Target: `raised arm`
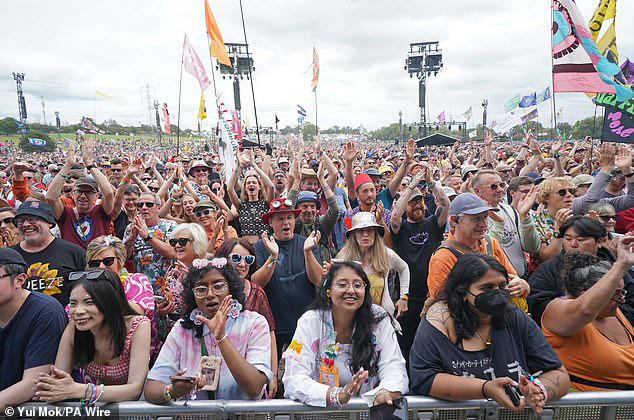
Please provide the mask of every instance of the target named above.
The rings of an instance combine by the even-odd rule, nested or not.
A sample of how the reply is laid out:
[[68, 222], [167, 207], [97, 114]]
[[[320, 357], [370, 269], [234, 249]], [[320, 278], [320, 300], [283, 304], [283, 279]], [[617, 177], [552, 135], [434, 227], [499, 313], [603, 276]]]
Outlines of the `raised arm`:
[[413, 177], [409, 184], [402, 193], [395, 206], [392, 210], [390, 224], [392, 232], [396, 235], [400, 230], [402, 223], [402, 217], [405, 212], [414, 187], [415, 189], [424, 177], [425, 170], [420, 170]]
[[46, 201], [51, 207], [56, 220], [60, 218], [63, 212], [63, 205], [60, 199], [65, 179], [68, 175], [72, 167], [76, 163], [75, 150], [75, 143], [72, 141], [68, 149], [67, 158], [65, 163], [59, 172], [50, 183], [46, 195]]
[[113, 212], [115, 192], [112, 186], [107, 178], [96, 165], [93, 164], [94, 146], [92, 140], [88, 140], [84, 143], [83, 152], [83, 161], [86, 168], [90, 168], [89, 173], [94, 179], [102, 196], [102, 207], [105, 213], [110, 216]]
[[344, 155], [343, 155], [345, 162], [344, 176], [347, 187], [348, 197], [350, 201], [356, 200], [356, 195], [353, 170], [354, 161], [356, 157], [356, 152], [353, 141], [350, 141], [344, 145]]
[[414, 154], [416, 149], [416, 145], [413, 139], [410, 138], [407, 143], [405, 150], [405, 159], [404, 163], [400, 165], [398, 169], [390, 183], [388, 187], [390, 194], [393, 198], [395, 196], [401, 183], [403, 179], [407, 173], [407, 169], [414, 158]]
[[252, 168], [253, 168], [260, 178], [264, 187], [265, 196], [268, 203], [274, 196], [274, 185], [268, 175], [256, 164], [253, 156], [251, 154], [250, 159], [250, 164]]
[[236, 209], [238, 209], [241, 203], [239, 198], [235, 189], [238, 177], [238, 172], [240, 169], [240, 160], [238, 159], [238, 163], [234, 169], [230, 177], [227, 185], [227, 189], [229, 196], [231, 202]]

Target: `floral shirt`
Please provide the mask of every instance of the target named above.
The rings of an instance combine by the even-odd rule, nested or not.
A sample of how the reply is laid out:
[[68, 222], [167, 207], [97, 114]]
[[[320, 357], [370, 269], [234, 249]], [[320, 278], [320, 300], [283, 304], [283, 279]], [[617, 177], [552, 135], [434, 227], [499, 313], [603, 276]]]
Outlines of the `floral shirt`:
[[[167, 269], [173, 264], [173, 259], [165, 258], [153, 249], [149, 241], [145, 241], [137, 234], [133, 247], [132, 259], [135, 272], [145, 274], [152, 282], [154, 294], [161, 295], [160, 291], [165, 289], [165, 276]], [[166, 242], [171, 232], [176, 226], [176, 222], [161, 218], [157, 224], [148, 227], [149, 231], [157, 239]], [[125, 242], [130, 234], [132, 223], [125, 230], [123, 242]]]
[[[271, 356], [270, 351], [271, 345], [269, 327], [265, 317], [252, 311], [242, 310], [237, 318], [228, 317], [225, 325], [226, 339], [232, 343], [240, 355], [249, 363], [265, 375], [270, 382], [272, 376], [270, 360]], [[193, 375], [197, 373], [200, 359], [202, 355], [200, 339], [195, 337], [195, 330], [182, 328], [181, 322], [177, 322], [170, 332], [151, 371], [147, 374], [147, 379], [159, 381], [166, 384], [171, 384], [170, 376], [180, 369], [186, 369], [185, 375]], [[226, 363], [222, 359], [218, 386], [214, 397], [219, 400], [245, 400], [250, 399], [235, 380]], [[223, 357], [214, 336], [205, 325], [203, 329], [203, 336], [209, 355]], [[199, 391], [196, 395], [197, 399], [208, 399], [207, 391]]]
[[535, 224], [536, 229], [540, 237], [541, 243], [548, 245], [555, 231], [555, 222], [550, 214], [547, 209], [543, 209], [541, 212], [532, 214]]
[[[323, 310], [309, 310], [299, 319], [293, 340], [283, 355], [285, 366], [283, 381], [285, 389], [285, 398], [293, 399], [314, 406], [326, 406], [326, 397], [329, 386], [319, 382], [321, 364], [331, 359], [339, 371], [339, 386], [343, 386], [350, 381], [353, 375], [349, 366], [352, 344], [340, 344], [336, 342], [336, 333], [334, 329], [331, 312]], [[378, 352], [378, 366], [373, 366], [377, 373], [368, 377], [361, 387], [359, 392], [368, 405], [372, 404], [374, 394], [381, 389], [405, 394], [408, 389], [408, 378], [403, 357], [389, 316], [385, 316], [374, 328], [373, 335], [374, 351]], [[380, 307], [373, 304], [372, 309], [375, 314], [386, 312]]]

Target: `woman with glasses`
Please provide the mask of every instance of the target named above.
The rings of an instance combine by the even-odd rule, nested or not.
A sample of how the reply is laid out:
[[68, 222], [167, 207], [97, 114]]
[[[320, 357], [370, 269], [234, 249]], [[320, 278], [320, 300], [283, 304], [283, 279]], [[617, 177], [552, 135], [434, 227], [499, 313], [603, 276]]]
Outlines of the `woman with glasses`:
[[573, 216], [572, 209], [572, 204], [575, 197], [576, 189], [575, 185], [571, 180], [561, 177], [557, 177], [547, 179], [538, 185], [537, 202], [543, 205], [543, 209], [539, 212], [533, 214], [536, 229], [540, 238], [541, 244], [537, 253], [531, 255], [531, 261], [528, 271], [533, 272], [541, 262], [545, 261], [558, 255], [562, 248], [563, 241], [558, 232], [562, 224], [568, 219]]
[[[133, 308], [129, 305], [119, 276], [111, 269], [95, 269], [84, 272], [74, 272], [69, 275], [70, 285], [70, 321], [61, 338], [55, 363], [48, 374], [41, 375], [35, 387], [35, 400], [53, 402], [74, 399], [78, 399], [89, 406], [98, 401], [113, 402], [138, 400], [147, 374], [150, 354], [150, 323], [147, 317], [136, 314]], [[74, 369], [78, 375], [70, 377]]]
[[634, 390], [634, 328], [619, 308], [626, 300], [626, 290], [624, 290], [624, 277], [634, 264], [634, 254], [632, 250], [634, 235], [630, 233], [618, 239], [617, 248], [617, 260], [612, 264], [589, 254], [572, 253], [564, 255], [561, 275], [566, 292], [565, 296], [556, 299], [549, 303], [544, 312], [542, 319], [542, 330], [569, 372], [573, 390], [582, 391], [603, 391]]
[[370, 293], [371, 284], [364, 270], [358, 263], [350, 261], [337, 261], [330, 266], [316, 297], [309, 309], [300, 318], [291, 344], [284, 353], [285, 369], [283, 380], [286, 397], [314, 406], [339, 406], [346, 403], [355, 395], [361, 395], [368, 405], [390, 403], [408, 390], [408, 380], [405, 365], [389, 315], [381, 307], [372, 304]]
[[153, 297], [153, 291], [150, 279], [146, 275], [139, 273], [129, 273], [124, 266], [126, 261], [126, 253], [125, 246], [119, 238], [111, 235], [105, 235], [95, 239], [89, 243], [86, 252], [86, 269], [109, 269], [115, 272], [119, 277], [123, 286], [127, 300], [136, 313], [146, 316], [150, 320], [152, 327], [151, 355], [158, 351], [158, 340], [157, 327], [155, 319], [155, 303]]
[[209, 252], [215, 254], [217, 249], [226, 238], [234, 238], [238, 236], [236, 230], [232, 227], [228, 225], [228, 218], [225, 211], [219, 210], [215, 203], [207, 199], [196, 204], [194, 208], [194, 216], [196, 221], [205, 231], [209, 240]]
[[159, 347], [163, 344], [174, 323], [181, 317], [185, 309], [183, 292], [184, 290], [183, 281], [194, 259], [204, 258], [207, 252], [208, 244], [207, 236], [200, 225], [193, 223], [184, 223], [176, 226], [169, 236], [168, 244], [175, 250], [175, 262], [166, 272], [165, 281], [161, 286], [159, 292], [155, 298], [157, 302]]
[[[409, 309], [407, 305], [410, 279], [409, 266], [394, 251], [386, 246], [383, 240], [384, 228], [377, 223], [374, 214], [369, 212], [359, 212], [352, 217], [352, 224], [346, 233], [347, 239], [345, 245], [335, 258], [349, 260], [360, 262], [370, 281], [370, 296], [373, 303], [382, 306], [389, 314], [398, 318]], [[400, 298], [395, 304], [392, 300], [388, 284], [388, 277], [392, 269], [398, 273], [400, 285], [399, 294]], [[398, 330], [400, 326], [396, 324]]]
[[13, 223], [14, 216], [16, 215], [16, 210], [11, 207], [2, 207], [0, 210], [0, 247], [8, 247], [16, 245], [22, 241], [22, 237], [18, 229]]
[[176, 323], [170, 332], [153, 367], [148, 375], [144, 391], [145, 398], [152, 403], [161, 403], [182, 399], [207, 399], [230, 400], [257, 399], [262, 395], [265, 386], [272, 376], [270, 368], [270, 342], [269, 327], [265, 318], [254, 312], [243, 310], [244, 298], [242, 281], [225, 258], [195, 259], [184, 281], [185, 311], [180, 322]]
[[[269, 211], [269, 203], [274, 194], [273, 191], [274, 187], [272, 182], [266, 174], [255, 162], [251, 154], [250, 158], [238, 159], [239, 164], [233, 172], [228, 182], [227, 188], [232, 205], [230, 219], [238, 217], [241, 230], [241, 237], [253, 244], [259, 240], [262, 233], [267, 231], [267, 226], [262, 221], [261, 217]], [[253, 170], [246, 173], [244, 181], [241, 186], [240, 196], [238, 197], [235, 187], [237, 182], [238, 172], [242, 169], [250, 166]]]
[[271, 368], [273, 375], [273, 379], [269, 382], [268, 391], [270, 396], [275, 396], [277, 388], [278, 356], [275, 335], [275, 323], [267, 296], [262, 287], [250, 281], [251, 276], [255, 271], [255, 251], [252, 244], [242, 238], [227, 238], [217, 250], [216, 256], [226, 258], [243, 281], [244, 285], [245, 303], [245, 309], [258, 313], [265, 317], [269, 326], [271, 338]]
[[[467, 253], [460, 256], [453, 267], [443, 288], [422, 319], [410, 352], [410, 390], [412, 394], [457, 401], [486, 398], [494, 400], [503, 407], [517, 412], [528, 406], [540, 414], [547, 401], [556, 400], [568, 392], [569, 378], [565, 368], [535, 323], [522, 311], [509, 304], [510, 294], [508, 287], [509, 277], [507, 270], [493, 257], [478, 253]], [[517, 405], [512, 401], [511, 395], [515, 391], [517, 398]]]

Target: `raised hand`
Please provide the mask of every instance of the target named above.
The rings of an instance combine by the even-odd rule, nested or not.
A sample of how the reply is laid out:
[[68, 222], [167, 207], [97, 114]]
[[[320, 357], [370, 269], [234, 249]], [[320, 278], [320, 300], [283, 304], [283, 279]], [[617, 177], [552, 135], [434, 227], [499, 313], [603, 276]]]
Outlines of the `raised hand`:
[[620, 146], [617, 153], [615, 157], [615, 165], [625, 173], [631, 172], [632, 154], [628, 146]]
[[551, 149], [551, 151], [553, 155], [557, 153], [562, 149], [563, 145], [563, 140], [561, 136], [562, 135], [559, 135], [558, 140], [552, 144]]
[[348, 403], [352, 396], [358, 392], [360, 388], [363, 383], [367, 378], [369, 373], [364, 368], [360, 368], [358, 372], [355, 373], [351, 379], [341, 390], [339, 394], [339, 401], [342, 405]]
[[634, 265], [634, 253], [632, 247], [634, 243], [634, 234], [631, 232], [622, 237], [618, 238], [617, 247], [617, 261], [618, 261], [627, 265], [630, 266]]
[[535, 202], [538, 191], [537, 186], [533, 186], [530, 191], [517, 200], [517, 205], [516, 209], [521, 217], [524, 218], [528, 215], [533, 206]]
[[350, 163], [354, 161], [356, 157], [357, 152], [356, 152], [354, 144], [351, 140], [344, 145], [343, 151], [344, 149], [343, 157], [345, 161]]
[[405, 149], [405, 161], [407, 162], [411, 162], [414, 158], [416, 148], [416, 144], [412, 138], [410, 138], [407, 142]]
[[82, 158], [85, 166], [89, 166], [93, 163], [94, 149], [94, 145], [93, 140], [89, 139], [87, 139], [84, 143], [82, 149]]
[[483, 139], [485, 147], [490, 147], [493, 142], [494, 139], [493, 138], [488, 130], [484, 130], [483, 135]]
[[616, 151], [614, 145], [611, 143], [605, 142], [600, 145], [599, 151], [599, 162], [602, 172], [610, 173], [615, 165], [615, 157]]
[[571, 209], [563, 208], [559, 210], [556, 213], [553, 218], [555, 223], [555, 231], [559, 231], [560, 227], [570, 218], [574, 216]]
[[275, 260], [278, 258], [279, 252], [279, 246], [273, 236], [269, 236], [267, 232], [262, 232], [261, 237], [262, 241], [271, 258]]
[[321, 237], [321, 235], [320, 231], [316, 230], [315, 230], [311, 232], [311, 234], [305, 239], [304, 246], [304, 252], [309, 251], [319, 244], [319, 241]]
[[216, 340], [220, 340], [224, 336], [225, 332], [225, 325], [227, 318], [230, 306], [232, 302], [232, 295], [227, 295], [222, 301], [218, 308], [216, 313], [213, 318], [210, 319], [200, 315], [196, 315], [196, 319], [206, 324], [210, 331], [213, 333]]

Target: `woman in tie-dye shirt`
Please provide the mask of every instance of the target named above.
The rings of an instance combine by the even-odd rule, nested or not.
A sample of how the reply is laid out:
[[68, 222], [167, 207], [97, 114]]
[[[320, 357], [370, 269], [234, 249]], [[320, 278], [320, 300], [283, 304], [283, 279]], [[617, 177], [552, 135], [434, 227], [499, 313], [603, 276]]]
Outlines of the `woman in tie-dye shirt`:
[[[266, 385], [272, 377], [270, 366], [270, 338], [268, 322], [261, 314], [241, 309], [245, 299], [241, 280], [224, 257], [211, 260], [195, 259], [184, 281], [184, 299], [186, 308], [182, 320], [172, 328], [147, 379], [144, 392], [147, 400], [154, 403], [162, 403], [183, 398], [189, 398], [235, 400], [260, 398]], [[213, 391], [200, 390], [205, 383], [207, 377], [198, 371], [202, 355], [219, 358], [220, 365], [219, 370], [217, 388]]]

